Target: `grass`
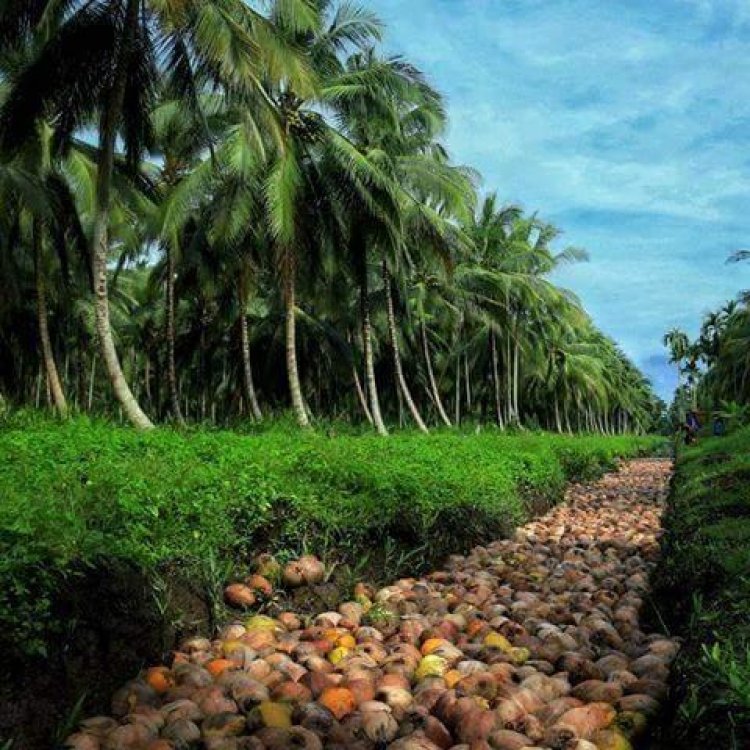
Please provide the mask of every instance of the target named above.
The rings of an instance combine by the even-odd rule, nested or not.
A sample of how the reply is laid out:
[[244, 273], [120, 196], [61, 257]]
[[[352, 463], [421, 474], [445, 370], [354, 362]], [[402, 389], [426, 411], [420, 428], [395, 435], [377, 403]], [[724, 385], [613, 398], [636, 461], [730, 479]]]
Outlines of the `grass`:
[[654, 450], [656, 439], [580, 437], [576, 438], [527, 433], [511, 436], [486, 432], [480, 435], [438, 434], [428, 437], [404, 432], [385, 440], [372, 436], [329, 436], [317, 433], [304, 434], [277, 426], [255, 435], [215, 431], [180, 433], [164, 429], [147, 434], [81, 418], [61, 424], [30, 415], [8, 419], [0, 431], [0, 634], [31, 653], [47, 651], [59, 625], [53, 619], [55, 592], [88, 570], [116, 561], [138, 568], [152, 583], [156, 603], [168, 599], [169, 571], [177, 569], [205, 582], [215, 600], [234, 568], [244, 569], [251, 555], [266, 549], [285, 557], [308, 550], [330, 560], [356, 561], [376, 549], [396, 568], [407, 565], [416, 568], [446, 554], [506, 532], [537, 510], [558, 501], [569, 480], [590, 478], [613, 466], [615, 458]]
[[674, 677], [679, 699], [673, 729], [674, 740], [682, 746], [697, 747], [709, 744], [730, 750], [750, 747], [750, 427], [725, 437], [707, 439], [679, 454], [669, 508], [665, 520], [667, 533], [664, 543], [664, 556], [656, 579], [655, 598], [671, 630], [687, 639]]

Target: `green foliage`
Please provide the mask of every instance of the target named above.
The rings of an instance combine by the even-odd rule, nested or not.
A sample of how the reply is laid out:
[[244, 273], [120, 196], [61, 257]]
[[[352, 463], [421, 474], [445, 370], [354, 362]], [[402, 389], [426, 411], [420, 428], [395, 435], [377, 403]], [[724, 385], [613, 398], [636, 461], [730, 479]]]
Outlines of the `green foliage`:
[[[291, 397], [301, 426], [309, 421], [299, 390], [314, 414], [357, 422], [370, 410], [387, 424], [402, 423], [401, 400], [405, 400], [416, 424], [484, 423], [583, 432], [649, 432], [661, 412], [649, 383], [619, 347], [600, 331], [574, 295], [553, 282], [554, 269], [589, 257], [581, 248], [559, 246], [559, 228], [491, 195], [479, 204], [479, 173], [450, 159], [443, 141], [449, 123], [443, 97], [411, 61], [389, 55], [378, 17], [357, 2], [293, 0], [199, 2], [190, 13], [162, 0], [138, 0], [145, 12], [117, 23], [101, 2], [15, 1], [0, 9], [0, 179], [0, 284], [4, 292], [0, 318], [0, 388], [13, 405], [42, 404], [46, 371], [57, 412], [84, 411], [149, 427], [150, 421], [221, 425], [286, 409]], [[136, 399], [115, 400], [93, 321], [105, 295], [124, 375]], [[90, 282], [93, 231], [107, 204], [108, 263], [96, 262], [113, 270], [98, 304]], [[368, 385], [369, 407], [363, 408], [352, 380], [365, 370], [377, 372], [377, 386]], [[138, 39], [140, 66], [121, 66], [116, 62], [128, 39]], [[72, 139], [80, 125], [121, 123], [89, 134], [101, 148]], [[123, 103], [112, 96], [117, 79], [129, 93]], [[116, 157], [111, 179], [105, 157]]]
[[750, 404], [740, 404], [734, 401], [721, 401], [720, 410], [715, 414], [722, 419], [725, 420], [728, 432], [738, 428], [750, 425]]
[[[449, 433], [427, 436], [405, 433], [384, 441], [374, 436], [328, 436], [275, 427], [259, 434], [201, 431], [181, 433], [163, 429], [146, 434], [81, 418], [58, 424], [27, 413], [6, 421], [0, 430], [0, 617], [3, 634], [31, 651], [43, 651], [49, 632], [53, 593], [62, 580], [111, 559], [136, 565], [158, 583], [160, 571], [176, 564], [202, 582], [219, 607], [221, 586], [233, 569], [257, 551], [308, 551], [352, 562], [371, 549], [386, 549], [391, 561], [422, 547], [422, 562], [508, 531], [527, 517], [530, 510], [559, 500], [567, 479], [587, 478], [612, 466], [616, 457], [655, 449], [655, 438], [577, 438], [528, 433], [511, 436], [492, 433], [471, 436]], [[163, 580], [156, 593], [163, 596]]]
[[730, 643], [726, 648], [716, 641], [710, 648], [704, 645], [702, 665], [707, 679], [718, 683], [721, 687], [721, 691], [716, 700], [717, 704], [735, 711], [744, 724], [750, 721], [750, 644], [740, 651]]
[[655, 600], [665, 602], [661, 612], [671, 630], [687, 639], [678, 667], [675, 683], [678, 687], [680, 704], [676, 712], [675, 739], [691, 747], [714, 741], [720, 747], [746, 747], [750, 739], [750, 565], [750, 429], [744, 428], [726, 437], [703, 440], [697, 446], [683, 451], [678, 459], [670, 506], [665, 521], [667, 532], [664, 544], [664, 556], [656, 578]]
[[736, 299], [727, 302], [718, 309], [704, 314], [698, 338], [692, 342], [681, 331], [673, 330], [664, 337], [664, 344], [670, 348], [671, 361], [677, 364], [680, 376], [685, 376], [685, 383], [678, 384], [673, 407], [677, 423], [683, 421], [686, 408], [694, 408], [698, 405], [721, 416], [733, 426], [748, 425], [750, 397], [750, 361], [747, 357], [748, 345], [750, 338], [750, 295], [746, 292], [741, 292]]

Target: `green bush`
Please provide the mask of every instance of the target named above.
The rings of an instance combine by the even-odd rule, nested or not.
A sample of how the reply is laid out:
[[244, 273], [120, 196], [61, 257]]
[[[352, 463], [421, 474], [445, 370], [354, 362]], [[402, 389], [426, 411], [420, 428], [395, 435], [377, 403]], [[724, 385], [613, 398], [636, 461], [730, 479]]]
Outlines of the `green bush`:
[[203, 577], [213, 575], [263, 549], [293, 553], [304, 549], [354, 560], [375, 546], [389, 546], [405, 553], [424, 547], [424, 562], [511, 530], [533, 510], [558, 501], [568, 480], [588, 478], [612, 466], [615, 458], [654, 449], [658, 440], [629, 438], [576, 438], [535, 434], [508, 436], [490, 432], [470, 436], [447, 432], [428, 436], [404, 433], [385, 440], [372, 436], [328, 436], [273, 427], [258, 435], [213, 431], [175, 432], [163, 428], [146, 434], [81, 418], [62, 423], [29, 416], [7, 420], [0, 430], [0, 633], [31, 651], [43, 650], [50, 634], [50, 602], [61, 580], [109, 560], [125, 562], [152, 574], [174, 565]]
[[668, 511], [665, 517], [666, 534], [662, 561], [655, 580], [655, 599], [662, 617], [673, 631], [687, 639], [675, 675], [678, 705], [672, 730], [675, 741], [691, 747], [714, 743], [715, 747], [742, 748], [750, 746], [750, 429], [746, 428], [726, 437], [703, 440], [696, 447], [680, 450]]

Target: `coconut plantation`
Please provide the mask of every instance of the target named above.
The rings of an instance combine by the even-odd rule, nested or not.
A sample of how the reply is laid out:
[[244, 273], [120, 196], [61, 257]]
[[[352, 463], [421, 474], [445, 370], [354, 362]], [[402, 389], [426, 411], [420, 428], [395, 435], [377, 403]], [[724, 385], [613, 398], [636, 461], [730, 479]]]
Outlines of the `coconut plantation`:
[[0, 750], [666, 750], [707, 745], [730, 750], [750, 747], [750, 296], [740, 288], [749, 275], [742, 143], [736, 127], [749, 100], [740, 82], [716, 94], [725, 49], [741, 60], [750, 43], [746, 13], [732, 0], [723, 11], [675, 0], [622, 17], [590, 0], [556, 3], [305, 0], [0, 0], [0, 644]]

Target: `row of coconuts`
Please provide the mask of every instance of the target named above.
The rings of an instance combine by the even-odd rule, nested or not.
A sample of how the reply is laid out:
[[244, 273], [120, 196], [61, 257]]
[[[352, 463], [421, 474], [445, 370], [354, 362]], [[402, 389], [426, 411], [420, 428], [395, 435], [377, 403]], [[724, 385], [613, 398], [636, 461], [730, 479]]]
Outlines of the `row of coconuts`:
[[231, 607], [238, 609], [248, 609], [272, 597], [274, 590], [274, 584], [279, 582], [288, 588], [297, 588], [303, 586], [313, 586], [324, 581], [326, 572], [324, 564], [314, 555], [305, 555], [289, 562], [284, 567], [270, 554], [258, 555], [255, 561], [255, 572], [243, 581], [230, 584], [224, 591], [225, 602]]
[[658, 463], [639, 462], [622, 471], [618, 482], [606, 481], [590, 488], [576, 488], [566, 505], [519, 531], [517, 538], [474, 549], [467, 557], [451, 557], [444, 569], [421, 579], [404, 579], [377, 591], [360, 583], [355, 599], [305, 622], [289, 611], [273, 617], [258, 615], [225, 626], [215, 640], [193, 637], [183, 643], [168, 665], [153, 667], [124, 686], [112, 699], [112, 716], [88, 719], [66, 743], [72, 750], [287, 750], [631, 750], [647, 732], [666, 697], [669, 666], [679, 650], [675, 640], [642, 631], [638, 616], [647, 588], [647, 578], [658, 551], [660, 497], [667, 471]]

